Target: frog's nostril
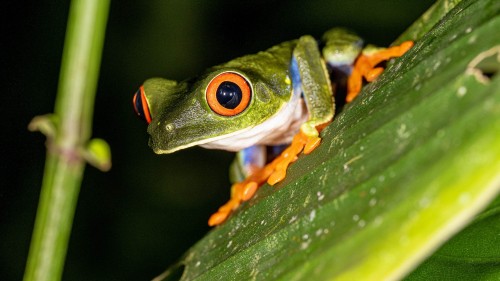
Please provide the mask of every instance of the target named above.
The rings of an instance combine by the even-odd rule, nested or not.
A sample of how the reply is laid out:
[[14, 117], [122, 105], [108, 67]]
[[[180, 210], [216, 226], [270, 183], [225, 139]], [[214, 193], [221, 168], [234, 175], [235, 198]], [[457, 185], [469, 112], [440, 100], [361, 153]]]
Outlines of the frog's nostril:
[[134, 95], [133, 100], [133, 106], [137, 116], [147, 122], [148, 124], [151, 123], [151, 117], [149, 109], [148, 101], [147, 101], [145, 93], [144, 88], [142, 85]]
[[165, 129], [167, 132], [168, 133], [173, 133], [173, 132], [175, 128], [176, 127], [172, 124], [170, 123], [166, 125], [165, 124]]

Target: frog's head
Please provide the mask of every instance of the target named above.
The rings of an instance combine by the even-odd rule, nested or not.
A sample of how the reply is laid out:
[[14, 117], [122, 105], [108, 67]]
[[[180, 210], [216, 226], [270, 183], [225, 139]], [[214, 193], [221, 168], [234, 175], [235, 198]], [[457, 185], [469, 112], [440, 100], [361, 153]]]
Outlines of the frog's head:
[[285, 59], [267, 55], [271, 62], [255, 57], [260, 54], [240, 58], [223, 65], [212, 68], [196, 78], [180, 82], [157, 78], [147, 80], [136, 93], [133, 101], [136, 112], [139, 116], [149, 123], [150, 145], [156, 153], [170, 153], [185, 148], [197, 145], [201, 145], [233, 136], [249, 129], [267, 120], [282, 108], [290, 98], [292, 90], [290, 80], [288, 76], [288, 64]]

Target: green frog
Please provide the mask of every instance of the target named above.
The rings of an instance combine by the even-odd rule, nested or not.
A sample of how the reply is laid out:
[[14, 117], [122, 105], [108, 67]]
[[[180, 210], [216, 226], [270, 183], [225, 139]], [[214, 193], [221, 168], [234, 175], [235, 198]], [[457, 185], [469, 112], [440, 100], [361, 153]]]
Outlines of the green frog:
[[335, 28], [326, 32], [319, 44], [312, 36], [306, 35], [296, 40], [284, 42], [265, 51], [241, 57], [208, 69], [197, 77], [180, 82], [158, 78], [147, 79], [132, 98], [136, 114], [148, 123], [149, 145], [158, 154], [168, 153], [194, 146], [239, 152], [231, 167], [231, 179], [234, 183], [231, 189], [231, 199], [209, 218], [209, 226], [221, 224], [243, 202], [251, 199], [259, 187], [266, 182], [273, 185], [283, 180], [289, 165], [296, 160], [301, 153], [309, 154], [321, 143], [320, 131], [333, 120], [335, 112], [335, 101], [332, 83], [338, 74], [347, 77], [347, 102], [352, 101], [360, 91], [364, 80], [368, 82], [372, 81], [384, 71], [378, 64], [391, 58], [399, 57], [413, 46], [411, 40], [389, 48], [363, 47], [363, 40], [354, 33], [342, 28]]

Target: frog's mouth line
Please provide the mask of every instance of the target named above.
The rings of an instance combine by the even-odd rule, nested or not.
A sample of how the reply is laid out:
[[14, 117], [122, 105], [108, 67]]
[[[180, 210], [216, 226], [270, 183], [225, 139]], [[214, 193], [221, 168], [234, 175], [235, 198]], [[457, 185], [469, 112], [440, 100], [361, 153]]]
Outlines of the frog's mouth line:
[[[205, 144], [213, 142], [224, 139], [227, 139], [239, 134], [241, 134], [248, 131], [252, 129], [254, 127], [250, 127], [224, 135], [211, 138], [208, 139], [204, 139], [187, 144], [183, 145], [180, 145], [173, 148], [164, 150], [165, 149], [154, 149], [155, 154], [168, 154], [187, 148], [195, 146], [202, 146]], [[226, 148], [222, 148], [223, 150], [234, 151], [239, 151], [237, 150], [231, 150]]]

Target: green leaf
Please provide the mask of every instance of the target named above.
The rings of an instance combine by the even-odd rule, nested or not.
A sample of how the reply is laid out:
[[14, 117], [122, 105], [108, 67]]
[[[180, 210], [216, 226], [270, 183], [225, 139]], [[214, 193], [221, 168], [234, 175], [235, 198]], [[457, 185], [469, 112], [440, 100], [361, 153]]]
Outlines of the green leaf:
[[438, 251], [407, 277], [408, 280], [498, 280], [500, 275], [500, 198], [499, 196], [487, 210], [480, 215], [466, 228], [440, 248]]
[[[439, 247], [469, 223], [496, 198], [500, 190], [500, 85], [499, 69], [500, 37], [500, 2], [495, 0], [465, 1], [455, 3], [454, 9], [436, 9], [425, 16], [447, 12], [440, 20], [426, 21], [433, 24], [420, 39], [418, 29], [425, 25], [414, 25], [406, 36], [419, 39], [414, 47], [403, 57], [397, 60], [373, 83], [367, 85], [357, 99], [345, 107], [324, 132], [322, 145], [309, 156], [303, 156], [290, 168], [286, 180], [275, 187], [263, 186], [255, 198], [244, 205], [224, 224], [214, 229], [190, 249], [183, 258], [155, 280], [219, 280], [223, 279], [296, 280], [382, 280], [403, 278]], [[498, 220], [498, 211], [493, 211], [486, 221], [479, 219], [463, 235], [486, 237], [484, 230]], [[500, 251], [497, 246], [480, 255], [498, 261]], [[454, 255], [460, 256], [465, 247], [472, 246], [457, 236], [457, 251], [453, 250]], [[488, 270], [489, 278], [500, 278], [498, 270]], [[436, 268], [424, 269], [420, 271], [433, 273]]]
[[406, 40], [414, 40], [420, 38], [438, 23], [443, 17], [445, 15], [454, 8], [454, 7], [463, 0], [441, 0], [443, 1], [438, 1], [430, 8], [403, 33], [395, 42], [399, 43]]

